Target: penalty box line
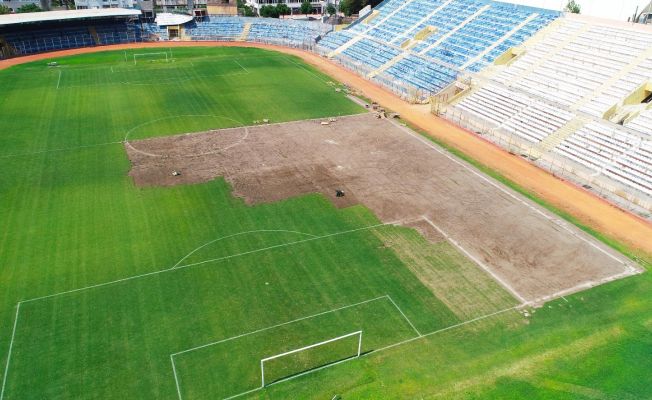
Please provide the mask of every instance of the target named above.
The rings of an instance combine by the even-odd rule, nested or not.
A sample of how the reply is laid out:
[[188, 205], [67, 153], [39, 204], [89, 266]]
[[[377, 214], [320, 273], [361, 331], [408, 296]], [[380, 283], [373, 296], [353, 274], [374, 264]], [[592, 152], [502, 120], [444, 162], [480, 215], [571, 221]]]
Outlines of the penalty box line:
[[514, 200], [565, 231], [572, 236], [584, 242], [598, 251], [615, 261], [622, 264], [625, 268], [630, 267], [629, 262], [623, 259], [619, 254], [615, 255], [611, 249], [605, 245], [596, 243], [597, 239], [591, 237], [587, 238], [583, 232], [576, 227], [559, 218], [544, 208], [531, 201], [525, 200], [522, 195], [516, 193], [511, 189], [506, 188], [505, 186], [477, 169], [470, 164], [457, 158], [449, 152], [420, 135], [394, 121], [389, 121], [394, 125], [407, 134], [421, 143], [444, 156], [450, 160], [473, 174], [481, 180], [509, 196]]
[[162, 268], [155, 271], [128, 277], [106, 282], [79, 288], [19, 301], [22, 303], [26, 303], [64, 295], [92, 289], [111, 285], [155, 275], [176, 271], [209, 263], [222, 261], [243, 256], [280, 248], [292, 246], [308, 242], [329, 238], [391, 225], [402, 225], [413, 221], [398, 220], [386, 223], [374, 224], [374, 225], [336, 232], [281, 244], [265, 247], [244, 252], [198, 262], [176, 266], [172, 268], [168, 266]]
[[46, 299], [84, 291], [111, 285], [155, 275], [187, 268], [211, 262], [217, 262], [223, 260], [278, 248], [285, 247], [322, 239], [376, 228], [391, 225], [402, 225], [413, 221], [399, 220], [395, 221], [347, 230], [287, 243], [232, 255], [202, 262], [185, 265], [177, 266], [173, 268], [168, 267], [155, 271], [89, 286], [19, 301], [16, 307], [16, 312], [3, 376], [2, 385], [0, 391], [0, 400], [3, 400], [10, 364], [19, 315], [20, 307], [23, 303], [33, 302]]
[[[183, 400], [181, 392], [181, 387], [175, 362], [174, 357], [238, 339], [277, 328], [343, 310], [384, 299], [388, 300], [396, 309], [411, 328], [416, 332], [417, 336], [407, 341], [415, 340], [424, 336], [419, 332], [415, 326], [392, 298], [389, 294], [381, 296], [329, 310], [273, 325], [220, 340], [208, 343], [179, 351], [170, 355], [171, 364], [176, 386], [177, 393], [179, 400]], [[222, 400], [230, 400], [256, 391], [264, 388], [270, 386], [303, 376], [326, 368], [331, 367], [358, 357], [349, 357], [349, 358], [301, 373], [263, 386], [228, 397]], [[391, 345], [384, 348], [389, 348]]]
[[[487, 314], [443, 328], [401, 341], [389, 345], [381, 348], [369, 351], [368, 353], [362, 354], [358, 357], [349, 358], [341, 361], [301, 373], [272, 383], [263, 387], [259, 387], [246, 391], [237, 394], [221, 400], [231, 400], [260, 391], [267, 387], [286, 382], [336, 365], [359, 358], [372, 356], [378, 353], [432, 336], [449, 331], [457, 329], [469, 324], [480, 321], [525, 307], [527, 305], [517, 305], [512, 307], [503, 309], [492, 313]], [[179, 387], [177, 387], [179, 395], [179, 400], [183, 400], [181, 396]], [[175, 369], [175, 380], [177, 378]]]

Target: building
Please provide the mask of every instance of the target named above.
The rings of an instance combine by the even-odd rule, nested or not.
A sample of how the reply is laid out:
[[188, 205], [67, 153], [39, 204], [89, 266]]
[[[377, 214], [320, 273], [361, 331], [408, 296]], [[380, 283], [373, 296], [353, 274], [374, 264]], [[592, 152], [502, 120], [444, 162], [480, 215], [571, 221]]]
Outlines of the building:
[[[301, 6], [301, 0], [246, 0], [247, 4], [253, 7], [258, 12], [260, 8], [266, 5], [272, 5], [274, 6], [280, 3], [286, 3], [291, 10], [293, 14], [301, 14], [300, 8]], [[313, 12], [323, 14], [329, 1], [311, 0], [311, 4], [313, 7]]]
[[644, 24], [652, 24], [652, 2], [649, 3], [651, 4], [649, 4], [643, 8], [637, 16], [636, 21], [636, 22]]
[[133, 0], [75, 0], [75, 5], [76, 9], [90, 9], [113, 8], [134, 8], [136, 2]]
[[0, 2], [3, 5], [9, 8], [13, 13], [22, 6], [30, 4], [35, 4], [45, 11], [50, 10], [51, 6], [51, 0], [5, 0]]

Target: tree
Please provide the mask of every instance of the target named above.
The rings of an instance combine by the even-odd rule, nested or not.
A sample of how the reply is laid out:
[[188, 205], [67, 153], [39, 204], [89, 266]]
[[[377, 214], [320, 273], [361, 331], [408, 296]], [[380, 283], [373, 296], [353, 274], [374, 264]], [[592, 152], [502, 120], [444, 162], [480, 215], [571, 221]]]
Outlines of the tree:
[[357, 14], [360, 10], [366, 6], [367, 2], [366, 0], [342, 0], [340, 3], [340, 11], [347, 16], [351, 16], [353, 14]]
[[581, 10], [581, 6], [574, 0], [569, 0], [564, 10], [568, 12], [576, 14], [580, 14]]
[[75, 9], [75, 4], [74, 0], [52, 0], [52, 5], [56, 7], [63, 7], [67, 10]]
[[265, 5], [260, 8], [260, 15], [261, 17], [270, 18], [276, 18], [280, 17], [278, 12], [277, 7], [270, 5]]
[[9, 14], [11, 13], [11, 9], [9, 7], [0, 4], [0, 15], [5, 14]]
[[284, 3], [278, 3], [276, 7], [278, 14], [282, 16], [283, 15], [289, 15], [291, 12], [290, 8]]
[[312, 5], [310, 1], [311, 0], [303, 0], [300, 7], [300, 12], [305, 15], [307, 16], [310, 13], [312, 13], [313, 9]]
[[326, 8], [326, 10], [329, 16], [334, 16], [332, 15], [336, 14], [336, 9], [334, 5], [330, 3], [329, 3]]
[[250, 6], [245, 3], [244, 0], [237, 0], [237, 8], [242, 15], [246, 17], [251, 17], [255, 16], [254, 8]]
[[30, 4], [26, 4], [20, 7], [15, 11], [18, 13], [22, 13], [39, 12], [43, 11], [40, 7], [35, 4], [31, 3]]
[[339, 6], [339, 11], [343, 13], [346, 17], [353, 15], [352, 2], [351, 0], [341, 0]]

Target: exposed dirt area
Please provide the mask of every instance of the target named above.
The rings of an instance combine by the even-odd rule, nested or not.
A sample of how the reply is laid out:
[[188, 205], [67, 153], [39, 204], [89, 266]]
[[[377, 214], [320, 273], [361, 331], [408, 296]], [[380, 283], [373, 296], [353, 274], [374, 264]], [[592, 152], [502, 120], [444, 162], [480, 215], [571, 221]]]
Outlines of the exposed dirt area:
[[386, 108], [400, 113], [404, 119], [483, 164], [495, 170], [560, 209], [571, 214], [588, 226], [628, 245], [652, 256], [652, 224], [613, 205], [583, 189], [560, 179], [518, 157], [514, 156], [470, 132], [445, 120], [432, 115], [427, 107], [411, 105], [379, 86], [359, 76], [337, 64], [315, 54], [302, 50], [262, 44], [237, 42], [160, 42], [158, 43], [142, 43], [74, 49], [27, 56], [0, 61], [0, 70], [17, 64], [57, 57], [102, 51], [143, 48], [197, 46], [219, 46], [254, 47], [273, 50], [297, 56], [340, 82], [348, 84]]
[[[462, 163], [407, 129], [393, 122], [377, 119], [371, 114], [342, 118], [325, 127], [318, 121], [306, 121], [232, 129], [130, 142], [126, 147], [133, 167], [130, 173], [137, 185], [167, 185], [201, 182], [223, 176], [233, 185], [235, 194], [244, 198], [249, 204], [274, 201], [306, 193], [322, 192], [340, 206], [347, 206], [359, 202], [368, 207], [385, 222], [415, 220], [425, 216], [448, 236], [484, 264], [522, 300], [535, 301], [561, 291], [574, 290], [577, 285], [590, 285], [613, 276], [630, 272], [623, 259], [578, 230], [565, 224]], [[425, 236], [436, 242], [444, 235], [436, 229]], [[335, 198], [336, 189], [344, 189], [345, 197]], [[426, 232], [426, 226], [422, 224], [418, 228]], [[172, 176], [175, 169], [182, 175]]]

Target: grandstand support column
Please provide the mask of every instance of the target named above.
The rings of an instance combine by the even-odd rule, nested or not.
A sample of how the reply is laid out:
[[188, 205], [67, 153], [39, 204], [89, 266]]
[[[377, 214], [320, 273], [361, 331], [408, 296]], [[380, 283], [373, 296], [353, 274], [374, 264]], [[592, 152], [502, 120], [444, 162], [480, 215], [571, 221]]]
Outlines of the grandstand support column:
[[435, 42], [430, 45], [421, 51], [419, 54], [425, 54], [432, 49], [440, 45], [444, 41], [453, 35], [462, 28], [485, 12], [487, 10], [491, 8], [491, 5], [487, 4], [481, 8], [462, 22], [462, 23], [458, 25], [446, 34], [442, 36]]

